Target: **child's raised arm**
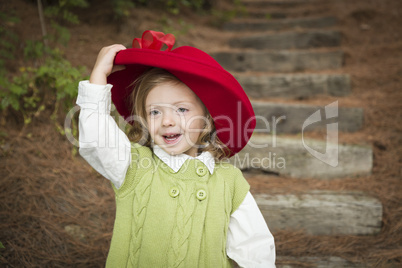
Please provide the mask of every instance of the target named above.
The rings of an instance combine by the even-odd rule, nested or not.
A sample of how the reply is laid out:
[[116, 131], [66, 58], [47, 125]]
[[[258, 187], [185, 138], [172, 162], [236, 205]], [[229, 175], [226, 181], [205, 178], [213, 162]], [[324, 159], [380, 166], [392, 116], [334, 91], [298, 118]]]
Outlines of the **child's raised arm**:
[[90, 83], [101, 85], [107, 85], [107, 76], [114, 71], [118, 69], [125, 68], [121, 66], [113, 66], [113, 62], [116, 55], [120, 50], [126, 49], [127, 48], [120, 44], [113, 44], [115, 45], [108, 46], [101, 49], [99, 53], [91, 74], [90, 79]]
[[113, 64], [115, 56], [117, 52], [126, 48], [122, 45], [113, 45], [104, 48], [100, 51], [90, 77], [90, 81], [80, 81], [77, 102], [81, 109], [79, 117], [79, 154], [97, 171], [112, 182], [118, 188], [122, 185], [128, 167], [131, 160], [130, 147], [130, 142], [124, 132], [122, 132], [114, 120], [110, 115], [111, 103], [111, 91], [112, 85], [107, 84], [107, 76], [116, 69], [125, 68], [121, 66], [114, 68]]

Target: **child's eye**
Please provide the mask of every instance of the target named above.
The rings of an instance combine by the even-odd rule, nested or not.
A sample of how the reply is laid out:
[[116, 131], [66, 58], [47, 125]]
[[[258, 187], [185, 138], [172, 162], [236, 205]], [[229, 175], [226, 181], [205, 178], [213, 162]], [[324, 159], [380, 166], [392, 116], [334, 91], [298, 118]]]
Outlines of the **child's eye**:
[[152, 110], [148, 113], [152, 116], [155, 116], [159, 114], [160, 112], [156, 110]]
[[180, 113], [184, 113], [188, 111], [188, 109], [184, 108], [178, 108], [177, 112], [178, 111]]

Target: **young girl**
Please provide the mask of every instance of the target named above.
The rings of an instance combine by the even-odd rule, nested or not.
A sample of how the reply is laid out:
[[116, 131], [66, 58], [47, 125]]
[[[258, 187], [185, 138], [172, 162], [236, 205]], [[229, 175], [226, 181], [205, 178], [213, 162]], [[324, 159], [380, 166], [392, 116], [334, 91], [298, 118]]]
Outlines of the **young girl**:
[[[81, 108], [79, 129], [80, 135], [80, 153], [94, 169], [111, 181], [116, 195], [116, 216], [112, 240], [106, 267], [232, 267], [230, 259], [242, 267], [275, 267], [275, 251], [274, 240], [249, 190], [249, 186], [239, 170], [225, 161], [244, 147], [249, 139], [255, 126], [254, 114], [248, 99], [238, 82], [209, 55], [193, 47], [180, 47], [173, 50], [174, 36], [146, 30], [141, 39], [135, 39], [130, 50], [121, 45], [114, 45], [101, 49], [89, 80], [80, 82], [77, 103]], [[133, 126], [127, 138], [110, 115], [111, 99], [119, 112]], [[113, 66], [121, 70], [112, 73]], [[160, 50], [165, 45], [167, 50]]]

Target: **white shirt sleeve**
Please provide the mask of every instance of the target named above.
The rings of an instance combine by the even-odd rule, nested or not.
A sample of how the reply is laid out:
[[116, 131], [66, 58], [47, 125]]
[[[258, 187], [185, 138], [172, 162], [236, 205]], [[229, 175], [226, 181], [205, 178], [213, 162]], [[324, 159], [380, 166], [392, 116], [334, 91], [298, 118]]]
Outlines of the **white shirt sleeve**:
[[81, 81], [79, 84], [77, 102], [81, 109], [79, 117], [79, 153], [94, 169], [108, 179], [118, 188], [122, 185], [128, 168], [131, 161], [131, 155], [130, 151], [131, 145], [129, 140], [123, 131], [121, 131], [114, 119], [110, 116], [111, 106], [111, 91], [112, 85], [97, 85], [89, 83], [89, 81]]
[[251, 268], [268, 268], [275, 267], [275, 248], [274, 239], [268, 228], [255, 200], [249, 191], [244, 200], [237, 210], [231, 215], [229, 226], [227, 241], [227, 253], [228, 257], [235, 261], [240, 267]]

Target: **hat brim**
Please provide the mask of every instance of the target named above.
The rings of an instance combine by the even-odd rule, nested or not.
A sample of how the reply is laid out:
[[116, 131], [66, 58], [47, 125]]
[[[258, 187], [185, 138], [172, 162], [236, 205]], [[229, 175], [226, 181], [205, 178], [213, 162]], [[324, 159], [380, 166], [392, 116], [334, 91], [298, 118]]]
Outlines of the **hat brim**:
[[135, 79], [152, 66], [164, 69], [171, 73], [179, 79], [191, 89], [199, 97], [206, 107], [214, 120], [215, 125], [219, 139], [230, 149], [233, 155], [240, 151], [247, 143], [256, 125], [254, 112], [250, 102], [242, 87], [234, 77], [220, 66], [213, 58], [206, 53], [193, 47], [183, 46], [170, 51], [163, 51], [148, 49], [142, 49], [132, 48], [120, 51], [116, 56], [114, 65], [126, 65], [126, 69], [111, 74], [108, 78], [108, 83], [113, 84], [112, 93], [112, 100], [115, 105], [118, 112], [126, 119], [131, 116], [131, 104], [128, 98], [133, 89], [131, 85]]

